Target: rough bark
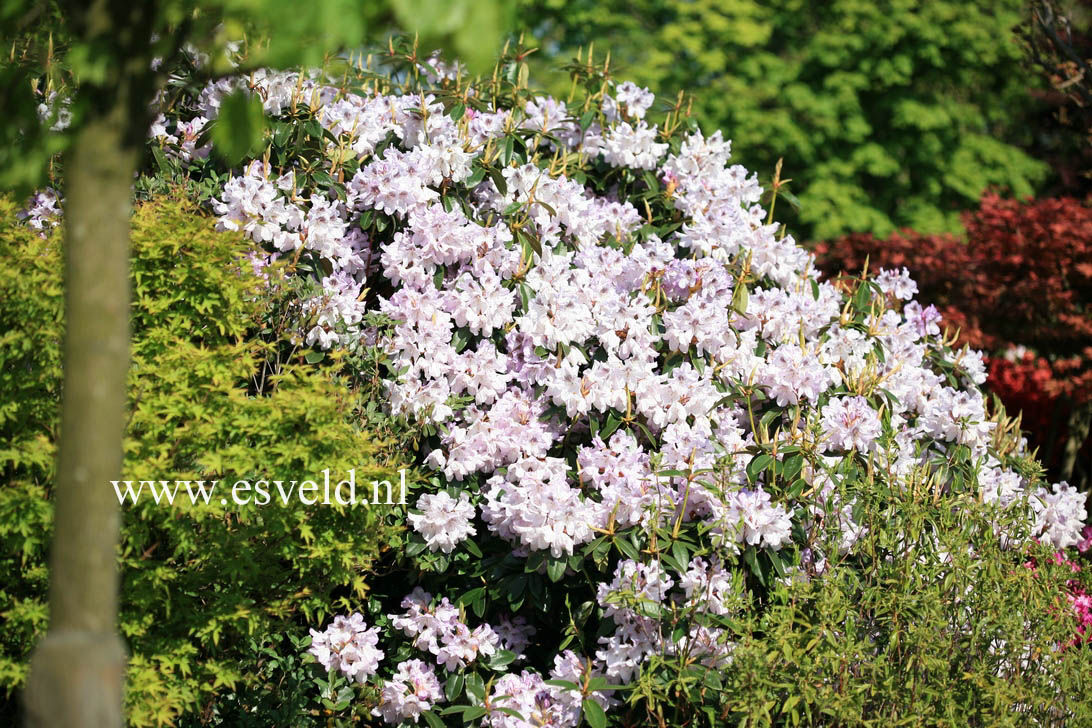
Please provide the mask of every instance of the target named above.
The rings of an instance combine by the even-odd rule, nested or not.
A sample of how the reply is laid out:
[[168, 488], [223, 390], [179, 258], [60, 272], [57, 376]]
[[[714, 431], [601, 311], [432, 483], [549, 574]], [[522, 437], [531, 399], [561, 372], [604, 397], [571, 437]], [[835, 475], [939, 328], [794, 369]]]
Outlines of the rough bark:
[[51, 562], [49, 631], [33, 655], [25, 696], [27, 725], [36, 728], [121, 728], [124, 648], [116, 629], [118, 593], [117, 547], [120, 509], [109, 481], [120, 479], [125, 421], [129, 334], [129, 286], [128, 273], [131, 185], [139, 154], [125, 137], [127, 108], [120, 98], [111, 110], [83, 124], [65, 160], [65, 304], [64, 381]]

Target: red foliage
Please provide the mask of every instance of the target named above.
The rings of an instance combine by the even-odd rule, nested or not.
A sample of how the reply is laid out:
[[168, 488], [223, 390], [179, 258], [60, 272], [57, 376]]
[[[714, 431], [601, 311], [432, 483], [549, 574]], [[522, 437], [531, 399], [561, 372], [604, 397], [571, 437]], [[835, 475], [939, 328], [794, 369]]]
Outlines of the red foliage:
[[[989, 354], [989, 384], [1010, 410], [1024, 412], [1024, 426], [1043, 455], [1058, 451], [1056, 438], [1066, 438], [1064, 423], [1071, 407], [1092, 401], [1092, 208], [1071, 197], [1022, 202], [987, 194], [977, 210], [964, 215], [965, 236], [925, 235], [906, 230], [881, 240], [864, 233], [816, 245], [819, 264], [828, 274], [861, 272], [867, 257], [870, 270], [907, 267], [919, 286], [918, 300], [935, 304], [950, 327], [960, 329], [960, 341]], [[1035, 352], [1012, 362], [1000, 355], [1019, 346]]]
[[1048, 361], [1027, 351], [1022, 358], [1014, 361], [1000, 357], [989, 357], [987, 370], [989, 387], [1002, 399], [1009, 411], [1021, 411], [1023, 415], [1022, 429], [1037, 433], [1049, 432], [1055, 398], [1047, 392], [1054, 375]]
[[[1071, 198], [1048, 199], [1027, 204], [990, 195], [983, 199], [980, 210], [965, 216], [964, 223], [967, 229], [967, 245], [980, 287], [975, 296], [961, 302], [959, 306], [979, 318], [980, 327], [1004, 341], [1029, 346], [1054, 361], [1079, 355], [1092, 344], [1092, 209]], [[1092, 391], [1066, 378], [1055, 378], [1055, 394], [1088, 399]]]

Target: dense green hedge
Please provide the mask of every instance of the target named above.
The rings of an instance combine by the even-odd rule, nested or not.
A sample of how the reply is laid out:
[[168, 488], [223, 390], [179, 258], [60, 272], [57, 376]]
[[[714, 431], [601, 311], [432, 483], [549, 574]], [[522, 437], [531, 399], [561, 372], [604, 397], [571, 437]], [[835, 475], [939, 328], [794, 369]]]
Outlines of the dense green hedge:
[[[286, 330], [289, 282], [273, 273], [267, 286], [242, 257], [248, 246], [239, 236], [219, 232], [188, 203], [163, 199], [139, 207], [133, 218], [133, 359], [130, 382], [131, 418], [126, 446], [125, 479], [226, 479], [229, 487], [237, 478], [302, 479], [329, 467], [335, 475], [354, 468], [361, 491], [374, 478], [398, 478], [391, 449], [361, 430], [362, 391], [338, 375], [339, 363], [306, 364]], [[196, 712], [226, 692], [263, 680], [252, 643], [275, 642], [289, 624], [293, 633], [357, 602], [368, 592], [368, 575], [382, 552], [401, 545], [400, 517], [390, 506], [356, 507], [272, 503], [265, 507], [218, 503], [193, 507], [181, 493], [174, 506], [157, 505], [146, 497], [139, 507], [125, 506], [121, 554], [123, 580], [120, 628], [131, 650], [128, 691], [128, 717], [134, 726], [168, 724], [185, 711]], [[13, 204], [0, 199], [0, 389], [0, 611], [5, 623], [0, 645], [0, 714], [13, 714], [29, 651], [47, 626], [47, 558], [51, 518], [50, 495], [61, 386], [60, 343], [63, 324], [61, 234], [42, 238], [16, 223]]]

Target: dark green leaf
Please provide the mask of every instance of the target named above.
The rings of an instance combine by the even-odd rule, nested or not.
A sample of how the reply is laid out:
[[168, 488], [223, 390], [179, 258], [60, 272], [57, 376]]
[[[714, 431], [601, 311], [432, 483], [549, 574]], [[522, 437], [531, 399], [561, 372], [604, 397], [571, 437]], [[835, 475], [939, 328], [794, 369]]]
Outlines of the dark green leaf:
[[585, 698], [582, 703], [583, 713], [585, 719], [591, 728], [605, 728], [607, 724], [607, 717], [602, 707], [593, 698]]
[[461, 673], [455, 673], [445, 682], [445, 695], [448, 702], [452, 702], [458, 698], [458, 696], [462, 694], [465, 683], [465, 676]]
[[746, 466], [746, 471], [749, 481], [753, 483], [757, 478], [775, 459], [767, 453], [762, 453], [757, 456]]
[[479, 702], [483, 701], [485, 696], [485, 687], [482, 678], [474, 672], [466, 676], [466, 686], [467, 692]]

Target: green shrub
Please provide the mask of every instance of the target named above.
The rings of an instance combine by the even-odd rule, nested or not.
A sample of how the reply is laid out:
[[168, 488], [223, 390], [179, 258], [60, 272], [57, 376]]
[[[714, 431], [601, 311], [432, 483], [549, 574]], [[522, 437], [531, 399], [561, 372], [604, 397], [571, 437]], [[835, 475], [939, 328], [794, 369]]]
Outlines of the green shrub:
[[700, 707], [717, 706], [709, 725], [784, 726], [1092, 726], [1092, 711], [1082, 699], [1091, 680], [1089, 646], [1074, 646], [1074, 619], [1065, 596], [1065, 582], [1074, 576], [1068, 562], [1055, 563], [1050, 549], [1038, 546], [1028, 551], [1007, 549], [988, 535], [994, 528], [988, 513], [970, 502], [956, 508], [925, 493], [880, 493], [861, 483], [860, 522], [873, 524], [854, 556], [835, 559], [822, 575], [775, 586], [762, 610], [751, 604], [729, 623], [734, 646], [730, 667], [718, 672], [670, 661], [644, 683], [668, 725], [684, 725]]
[[[338, 480], [354, 468], [359, 492], [373, 479], [397, 479], [398, 460], [391, 442], [376, 440], [360, 427], [366, 392], [339, 376], [340, 356], [319, 365], [306, 363], [287, 332], [292, 282], [272, 271], [268, 284], [252, 272], [242, 255], [248, 248], [240, 236], [220, 233], [187, 202], [160, 198], [137, 209], [132, 222], [133, 339], [130, 384], [131, 410], [124, 479], [222, 480], [220, 495], [237, 479], [311, 479], [327, 467]], [[163, 725], [261, 677], [250, 641], [262, 642], [289, 626], [319, 622], [329, 613], [356, 603], [368, 590], [368, 575], [383, 551], [400, 545], [400, 517], [391, 506], [282, 505], [275, 490], [268, 506], [191, 502], [182, 492], [173, 505], [158, 505], [145, 495], [138, 506], [126, 503], [120, 557], [123, 578], [120, 628], [131, 649], [127, 707], [132, 726]], [[0, 610], [6, 625], [0, 640], [0, 682], [12, 711], [30, 650], [46, 626], [51, 483], [61, 381], [60, 337], [63, 328], [61, 234], [41, 238], [15, 222], [13, 204], [0, 200], [0, 254], [7, 263], [0, 276], [0, 461], [5, 485], [0, 490]]]

